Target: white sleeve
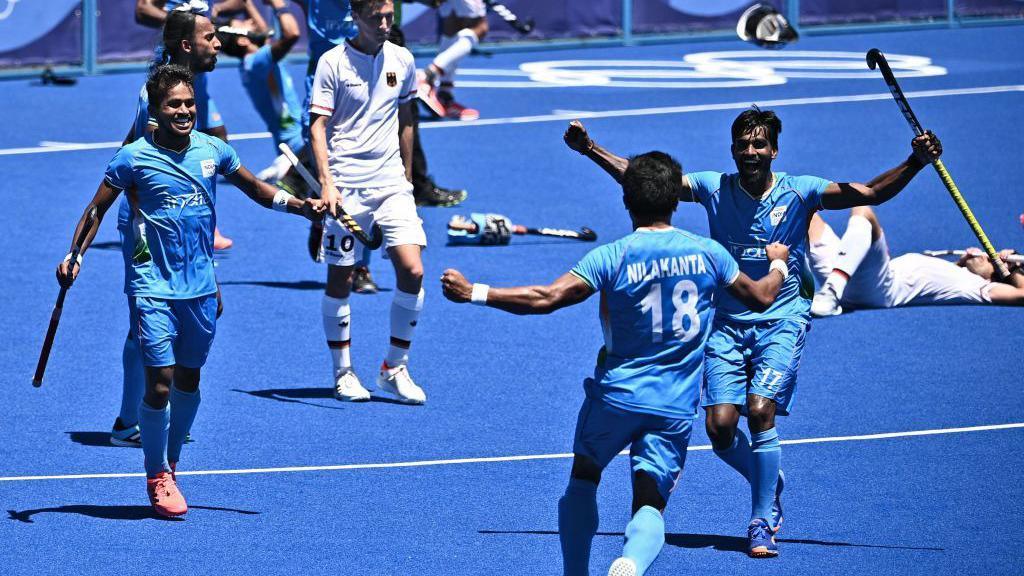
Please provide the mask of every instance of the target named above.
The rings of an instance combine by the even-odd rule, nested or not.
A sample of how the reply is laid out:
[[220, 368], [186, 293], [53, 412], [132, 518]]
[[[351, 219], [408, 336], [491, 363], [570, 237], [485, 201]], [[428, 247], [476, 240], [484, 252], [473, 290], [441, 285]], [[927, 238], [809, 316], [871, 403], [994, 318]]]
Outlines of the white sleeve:
[[412, 100], [415, 97], [417, 89], [416, 66], [411, 54], [406, 51], [408, 56], [405, 69], [405, 73], [401, 87], [399, 98], [399, 103], [404, 104]]
[[326, 116], [331, 116], [335, 108], [335, 96], [337, 81], [335, 68], [327, 57], [330, 52], [323, 55], [318, 62], [311, 90], [312, 92], [310, 108], [310, 113]]

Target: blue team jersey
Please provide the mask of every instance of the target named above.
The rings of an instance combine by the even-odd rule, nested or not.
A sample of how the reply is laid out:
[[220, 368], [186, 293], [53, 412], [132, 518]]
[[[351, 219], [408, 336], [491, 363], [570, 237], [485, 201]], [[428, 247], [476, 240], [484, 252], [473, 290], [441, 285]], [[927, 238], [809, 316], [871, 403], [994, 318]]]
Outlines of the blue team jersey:
[[704, 348], [714, 315], [716, 290], [734, 283], [739, 271], [737, 263], [722, 246], [712, 240], [673, 228], [661, 230], [639, 230], [617, 241], [592, 250], [570, 271], [600, 294], [600, 315], [605, 343], [600, 354], [593, 379], [587, 382], [587, 397], [596, 397], [621, 409], [675, 418], [692, 418], [696, 416], [703, 371]]
[[105, 180], [111, 186], [126, 193], [137, 225], [121, 229], [123, 235], [147, 247], [149, 254], [145, 259], [126, 258], [125, 290], [128, 295], [170, 299], [188, 299], [216, 293], [213, 260], [213, 238], [215, 225], [216, 180], [218, 174], [226, 175], [234, 172], [241, 166], [238, 157], [231, 147], [219, 139], [193, 131], [189, 146], [181, 153], [155, 145], [150, 134], [123, 147], [116, 153], [106, 169]]
[[256, 52], [245, 56], [239, 69], [241, 80], [256, 110], [270, 131], [274, 140], [275, 147], [283, 142], [297, 150], [293, 145], [301, 141], [301, 107], [291, 77], [279, 62], [274, 62], [269, 43]]
[[311, 68], [315, 69], [316, 61], [327, 51], [342, 43], [345, 39], [354, 38], [358, 32], [357, 28], [352, 18], [350, 5], [348, 0], [303, 0], [305, 5], [309, 35], [308, 43], [311, 62]]
[[707, 211], [711, 237], [724, 246], [739, 263], [740, 269], [755, 280], [768, 274], [769, 263], [764, 248], [773, 241], [789, 246], [789, 276], [783, 285], [774, 304], [765, 312], [754, 312], [729, 294], [724, 294], [718, 308], [719, 314], [730, 320], [743, 323], [754, 323], [783, 319], [809, 320], [810, 297], [813, 290], [801, 286], [807, 277], [805, 261], [808, 225], [813, 214], [821, 208], [821, 197], [830, 181], [812, 176], [794, 176], [779, 172], [775, 172], [775, 183], [771, 190], [759, 199], [752, 198], [740, 185], [738, 175], [715, 172], [695, 172], [687, 175], [693, 196]]

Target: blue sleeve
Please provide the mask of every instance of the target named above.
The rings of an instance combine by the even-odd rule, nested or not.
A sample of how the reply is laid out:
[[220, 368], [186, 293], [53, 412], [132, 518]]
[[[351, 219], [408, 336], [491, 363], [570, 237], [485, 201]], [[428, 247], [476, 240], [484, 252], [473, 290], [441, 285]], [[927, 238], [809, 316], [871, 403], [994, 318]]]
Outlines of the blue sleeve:
[[814, 212], [822, 209], [822, 197], [826, 189], [831, 183], [831, 181], [813, 176], [798, 176], [794, 178], [794, 188], [799, 191], [804, 200], [809, 212]]
[[148, 108], [148, 96], [144, 85], [140, 92], [133, 127], [133, 140], [143, 139], [146, 133], [149, 119]]
[[719, 242], [712, 240], [708, 240], [708, 253], [711, 259], [715, 274], [716, 284], [721, 287], [726, 287], [732, 285], [736, 280], [740, 272], [738, 264], [733, 256]]
[[254, 73], [263, 77], [275, 64], [273, 60], [271, 49], [271, 45], [268, 43], [262, 47], [255, 53], [245, 58], [243, 62], [246, 68]]
[[240, 160], [236, 152], [233, 147], [218, 138], [212, 137], [210, 139], [218, 151], [220, 157], [218, 165], [218, 173], [222, 175], [228, 175], [237, 171], [241, 166]]
[[125, 190], [131, 188], [134, 182], [134, 172], [132, 168], [133, 155], [128, 150], [128, 145], [119, 149], [107, 166], [104, 179], [110, 186], [119, 190]]
[[693, 198], [701, 204], [706, 204], [708, 198], [716, 191], [720, 188], [722, 173], [710, 171], [696, 172], [687, 174], [688, 179]]
[[585, 282], [596, 292], [612, 282], [618, 263], [614, 243], [593, 249], [571, 269], [571, 273], [578, 277]]

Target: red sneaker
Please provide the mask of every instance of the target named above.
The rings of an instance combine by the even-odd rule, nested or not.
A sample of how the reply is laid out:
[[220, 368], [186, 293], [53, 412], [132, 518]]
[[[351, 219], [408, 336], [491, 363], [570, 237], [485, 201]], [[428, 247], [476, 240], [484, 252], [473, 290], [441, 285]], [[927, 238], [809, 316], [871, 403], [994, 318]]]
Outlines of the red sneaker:
[[445, 105], [445, 117], [449, 119], [464, 121], [470, 121], [479, 119], [479, 111], [475, 109], [464, 106], [453, 100], [449, 100]]
[[232, 247], [234, 241], [229, 238], [224, 236], [220, 234], [219, 228], [215, 228], [214, 235], [214, 250], [220, 251], [221, 250], [226, 250]]
[[436, 88], [428, 75], [420, 71], [417, 71], [417, 87], [416, 96], [419, 101], [424, 104], [430, 113], [436, 117], [440, 118], [444, 118], [446, 113], [445, 106], [438, 98]]
[[175, 517], [184, 515], [187, 511], [187, 505], [183, 496], [179, 490], [171, 473], [166, 471], [159, 473], [155, 478], [147, 478], [147, 490], [151, 504], [157, 514], [166, 517]]

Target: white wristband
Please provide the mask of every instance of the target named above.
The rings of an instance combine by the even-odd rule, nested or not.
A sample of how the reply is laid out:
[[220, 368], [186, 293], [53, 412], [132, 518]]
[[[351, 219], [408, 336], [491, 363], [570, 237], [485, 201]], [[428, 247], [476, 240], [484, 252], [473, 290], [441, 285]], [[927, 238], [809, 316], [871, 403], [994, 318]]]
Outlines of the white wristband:
[[789, 271], [787, 263], [784, 260], [776, 259], [771, 261], [769, 268], [769, 273], [773, 270], [777, 270], [783, 275], [783, 280], [787, 279], [789, 275]]
[[[76, 259], [76, 264], [81, 268], [84, 257], [80, 252]], [[65, 262], [70, 262], [72, 258], [72, 254], [68, 253], [63, 260]]]
[[279, 189], [273, 199], [271, 208], [276, 211], [287, 212], [289, 200], [293, 199], [295, 197], [284, 190]]
[[488, 293], [490, 288], [488, 284], [474, 283], [472, 286], [471, 303], [482, 306], [486, 306]]

